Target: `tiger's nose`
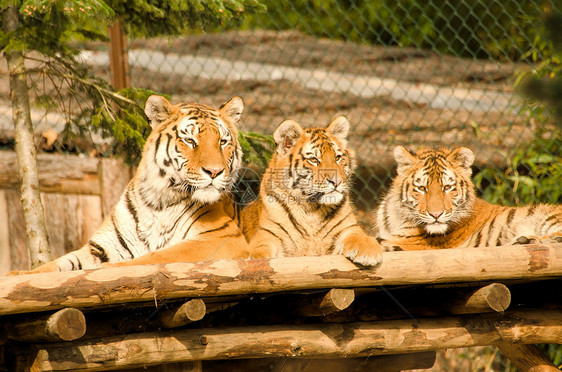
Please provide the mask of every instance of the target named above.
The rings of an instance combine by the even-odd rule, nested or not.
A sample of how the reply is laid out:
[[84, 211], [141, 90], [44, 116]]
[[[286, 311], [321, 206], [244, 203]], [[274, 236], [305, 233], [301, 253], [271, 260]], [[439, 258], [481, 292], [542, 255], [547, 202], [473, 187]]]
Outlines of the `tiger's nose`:
[[328, 178], [327, 180], [326, 178], [327, 183], [333, 185], [334, 188], [336, 188], [342, 183], [342, 179], [337, 179], [339, 178], [332, 179]]
[[212, 179], [213, 179], [220, 175], [224, 170], [224, 168], [202, 168], [203, 172], [207, 173]]
[[428, 211], [428, 214], [435, 218], [436, 220], [445, 212], [442, 210], [440, 211]]

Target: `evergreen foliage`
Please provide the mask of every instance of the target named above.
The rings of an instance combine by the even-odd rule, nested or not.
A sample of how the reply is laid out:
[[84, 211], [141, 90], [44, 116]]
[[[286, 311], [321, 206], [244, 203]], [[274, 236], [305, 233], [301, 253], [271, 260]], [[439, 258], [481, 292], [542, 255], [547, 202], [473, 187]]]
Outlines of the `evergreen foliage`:
[[537, 38], [536, 43], [553, 52], [533, 69], [523, 73], [518, 80], [520, 90], [529, 98], [521, 110], [521, 114], [529, 116], [529, 120], [533, 120], [541, 126], [533, 141], [517, 148], [508, 156], [511, 160], [507, 168], [503, 171], [493, 167], [484, 169], [474, 176], [476, 187], [483, 189], [483, 197], [491, 202], [506, 205], [522, 205], [541, 202], [550, 203], [562, 203], [562, 189], [560, 182], [562, 174], [562, 67], [560, 62], [562, 57], [562, 12], [553, 11], [545, 16], [544, 23], [539, 26], [543, 35]]
[[69, 41], [82, 40], [107, 40], [106, 33], [108, 25], [118, 19], [131, 35], [148, 37], [160, 35], [178, 35], [194, 28], [200, 30], [212, 25], [235, 25], [246, 13], [259, 12], [265, 9], [257, 0], [172, 0], [155, 2], [148, 0], [107, 1], [97, 0], [0, 0], [0, 12], [10, 6], [16, 6], [19, 11], [19, 27], [17, 31], [9, 33], [2, 32], [2, 21], [0, 17], [0, 47], [3, 52], [22, 51], [32, 67], [27, 71], [34, 98], [33, 106], [65, 114], [64, 140], [74, 137], [91, 138], [94, 133], [112, 139], [108, 155], [115, 153], [124, 155], [126, 161], [133, 164], [138, 162], [145, 139], [151, 131], [144, 116], [144, 102], [153, 91], [135, 88], [130, 88], [117, 92], [105, 81], [94, 76], [87, 65], [81, 63], [78, 57], [80, 51]]

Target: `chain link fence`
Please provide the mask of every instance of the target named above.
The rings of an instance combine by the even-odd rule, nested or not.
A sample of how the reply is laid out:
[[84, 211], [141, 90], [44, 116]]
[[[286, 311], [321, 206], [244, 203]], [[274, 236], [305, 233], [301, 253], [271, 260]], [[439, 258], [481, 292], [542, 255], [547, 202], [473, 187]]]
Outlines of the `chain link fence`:
[[[177, 38], [129, 39], [131, 86], [146, 88], [170, 95], [172, 102], [195, 101], [216, 106], [236, 95], [242, 96], [246, 104], [242, 130], [270, 134], [283, 119], [293, 119], [305, 126], [325, 126], [337, 115], [346, 115], [352, 124], [348, 145], [357, 152], [359, 166], [355, 186], [355, 199], [360, 210], [368, 211], [377, 203], [393, 175], [394, 161], [391, 150], [398, 144], [414, 150], [420, 146], [469, 146], [476, 154], [475, 172], [490, 168], [497, 172], [482, 173], [477, 179], [480, 186], [495, 185], [497, 174], [505, 174], [517, 153], [538, 139], [561, 138], [556, 126], [535, 111], [530, 113], [514, 87], [519, 76], [550, 56], [539, 33], [543, 14], [553, 10], [552, 2], [539, 0], [420, 1], [416, 0], [351, 1], [347, 0], [295, 1], [266, 0], [267, 12], [247, 18], [239, 29], [219, 29], [203, 34], [192, 34]], [[84, 50], [83, 57], [101, 76], [109, 77], [109, 60], [106, 45]], [[10, 123], [9, 103], [6, 99], [0, 112], [0, 121]], [[49, 120], [50, 124], [62, 122], [55, 116], [37, 117], [38, 126]], [[532, 176], [533, 169], [517, 169], [515, 176]], [[547, 159], [561, 159], [559, 151]], [[561, 201], [558, 193], [554, 201]]]

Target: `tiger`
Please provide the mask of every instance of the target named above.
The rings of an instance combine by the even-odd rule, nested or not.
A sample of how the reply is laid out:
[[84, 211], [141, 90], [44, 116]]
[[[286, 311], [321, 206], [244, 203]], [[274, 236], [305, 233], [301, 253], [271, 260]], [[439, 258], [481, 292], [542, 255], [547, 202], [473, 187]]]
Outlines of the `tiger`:
[[471, 178], [472, 172], [471, 167], [475, 158], [473, 151], [466, 147], [459, 147], [454, 149], [442, 148], [420, 148], [415, 155], [402, 146], [397, 146], [394, 150], [394, 157], [397, 164], [397, 175], [393, 180], [388, 191], [375, 211], [374, 226], [379, 242], [390, 250], [414, 250], [483, 247], [533, 243], [551, 243], [562, 242], [562, 205], [537, 204], [520, 207], [510, 207], [491, 204], [475, 195], [475, 188]]
[[346, 117], [338, 116], [325, 128], [303, 128], [294, 120], [285, 120], [278, 126], [273, 135], [276, 148], [261, 181], [258, 199], [252, 202], [241, 211], [241, 223], [243, 233], [250, 245], [250, 249], [254, 257], [281, 257], [342, 254], [358, 264], [366, 266], [378, 265], [382, 259], [382, 249], [374, 237], [368, 236], [360, 226], [350, 199], [351, 176], [355, 168], [354, 152], [347, 147], [347, 135], [350, 124]]
[[84, 246], [32, 270], [23, 272], [14, 271], [9, 274], [78, 270], [110, 266], [196, 261], [221, 258], [246, 258], [248, 254], [248, 245], [238, 226], [237, 210], [229, 193], [237, 178], [242, 162], [242, 151], [238, 138], [237, 127], [244, 109], [244, 101], [236, 95], [218, 109], [196, 103], [182, 103], [173, 105], [164, 97], [152, 94], [145, 103], [145, 113], [152, 129], [144, 145], [140, 162], [135, 174], [126, 187], [114, 209]]

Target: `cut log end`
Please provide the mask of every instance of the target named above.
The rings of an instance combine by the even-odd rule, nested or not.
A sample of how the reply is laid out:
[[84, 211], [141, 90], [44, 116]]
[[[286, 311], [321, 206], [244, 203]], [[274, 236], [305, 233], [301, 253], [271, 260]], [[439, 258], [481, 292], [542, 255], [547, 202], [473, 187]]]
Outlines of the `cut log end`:
[[352, 289], [348, 289], [336, 288], [330, 290], [326, 295], [320, 305], [320, 310], [325, 313], [329, 313], [343, 310], [351, 305], [355, 298], [355, 291]]
[[206, 306], [203, 300], [199, 299], [193, 299], [183, 304], [180, 308], [181, 313], [184, 318], [190, 321], [196, 321], [200, 320], [205, 316], [206, 312]]
[[65, 341], [72, 341], [80, 338], [86, 333], [86, 323], [85, 318], [82, 312], [73, 308], [66, 308], [55, 313], [47, 320], [47, 333], [52, 335], [53, 337], [57, 337]]
[[491, 309], [497, 312], [504, 312], [509, 307], [511, 300], [511, 294], [509, 290], [505, 285], [498, 283], [494, 283], [484, 288], [489, 288], [486, 296], [487, 302]]

